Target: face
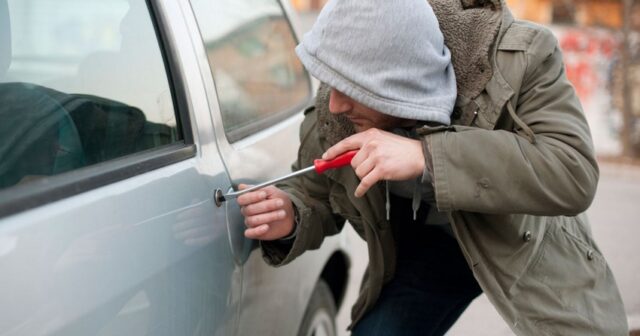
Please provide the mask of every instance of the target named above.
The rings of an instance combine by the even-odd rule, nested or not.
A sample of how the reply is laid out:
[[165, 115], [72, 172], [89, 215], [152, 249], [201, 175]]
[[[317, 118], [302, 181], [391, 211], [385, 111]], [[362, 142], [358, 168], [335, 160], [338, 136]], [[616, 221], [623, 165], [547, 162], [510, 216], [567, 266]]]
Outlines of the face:
[[361, 132], [371, 128], [376, 128], [385, 130], [389, 130], [396, 127], [412, 126], [416, 121], [391, 116], [387, 115], [363, 105], [354, 100], [337, 90], [332, 88], [330, 93], [329, 110], [332, 114], [341, 114], [353, 123], [356, 132]]

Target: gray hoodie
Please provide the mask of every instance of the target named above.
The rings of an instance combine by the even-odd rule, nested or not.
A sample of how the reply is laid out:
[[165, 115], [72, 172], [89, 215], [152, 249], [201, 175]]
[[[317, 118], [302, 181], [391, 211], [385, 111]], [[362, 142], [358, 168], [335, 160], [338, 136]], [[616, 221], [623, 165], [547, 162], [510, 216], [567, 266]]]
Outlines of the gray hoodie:
[[399, 1], [379, 0], [330, 0], [323, 9], [311, 31], [307, 33], [296, 49], [298, 56], [309, 72], [316, 78], [368, 107], [389, 115], [402, 118], [450, 124], [450, 117], [456, 98], [456, 87], [450, 52], [446, 46], [436, 18], [428, 2], [424, 0], [403, 0]]

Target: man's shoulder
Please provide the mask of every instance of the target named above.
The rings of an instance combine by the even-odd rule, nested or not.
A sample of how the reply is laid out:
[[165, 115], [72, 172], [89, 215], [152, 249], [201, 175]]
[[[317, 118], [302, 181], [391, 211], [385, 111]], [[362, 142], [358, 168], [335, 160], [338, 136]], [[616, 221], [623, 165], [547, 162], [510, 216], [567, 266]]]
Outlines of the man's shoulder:
[[515, 20], [507, 29], [498, 42], [498, 52], [497, 63], [506, 79], [513, 88], [520, 88], [519, 82], [523, 80], [526, 76], [534, 71], [539, 71], [541, 66], [548, 67], [549, 64], [544, 65], [545, 61], [552, 59], [556, 62], [562, 59], [557, 57], [551, 58], [554, 54], [559, 53], [558, 40], [549, 28], [532, 22], [521, 20]]
[[548, 27], [528, 21], [522, 20], [515, 20], [507, 29], [501, 38], [498, 44], [498, 50], [505, 51], [520, 51], [534, 55], [544, 55], [554, 51], [557, 44], [557, 40], [553, 33]]

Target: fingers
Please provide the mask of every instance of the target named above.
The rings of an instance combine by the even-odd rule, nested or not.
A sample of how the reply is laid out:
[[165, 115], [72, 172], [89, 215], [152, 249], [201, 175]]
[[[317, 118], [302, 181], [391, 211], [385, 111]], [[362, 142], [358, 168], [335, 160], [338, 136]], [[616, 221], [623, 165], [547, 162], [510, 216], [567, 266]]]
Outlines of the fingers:
[[354, 193], [356, 197], [361, 197], [374, 185], [379, 181], [383, 179], [383, 175], [379, 169], [375, 169], [362, 178], [360, 183], [356, 189]]
[[372, 155], [378, 146], [376, 141], [372, 140], [363, 146], [363, 147], [354, 157], [351, 164], [354, 169], [354, 171], [361, 181], [355, 192], [355, 197], [361, 197], [376, 183], [382, 178], [382, 170], [378, 167], [379, 159]]
[[252, 216], [261, 214], [282, 209], [284, 205], [284, 201], [279, 198], [274, 199], [269, 199], [250, 204], [246, 205], [242, 207], [241, 212], [244, 216]]
[[[281, 238], [290, 234], [294, 227], [294, 215], [293, 204], [286, 193], [274, 186], [269, 186], [241, 195], [237, 199], [237, 203], [241, 206], [240, 210], [245, 219], [245, 237], [250, 239], [265, 240], [272, 240]], [[240, 184], [237, 189], [243, 190], [250, 186]]]
[[362, 179], [370, 173], [375, 167], [375, 161], [372, 159], [367, 159], [362, 162], [357, 164], [354, 164], [352, 160], [352, 165], [357, 176], [361, 179]]
[[[266, 199], [268, 195], [264, 189], [259, 189], [259, 190], [251, 192], [238, 196], [237, 202], [240, 206], [244, 206], [262, 201]], [[247, 189], [249, 186], [242, 184], [239, 185], [239, 190]]]
[[268, 224], [276, 221], [284, 219], [286, 216], [286, 210], [278, 210], [253, 216], [245, 216], [245, 222], [246, 226], [252, 228], [257, 227], [264, 224]]
[[[285, 210], [279, 209], [280, 210], [271, 211], [251, 216], [245, 215], [245, 225], [248, 227], [245, 231], [245, 237], [251, 239], [255, 239], [264, 240], [269, 239], [270, 232], [269, 232], [273, 224], [286, 218], [287, 214]], [[243, 214], [248, 210], [242, 209]]]
[[246, 230], [245, 231], [245, 237], [251, 239], [258, 239], [262, 238], [265, 234], [267, 234], [270, 228], [268, 224], [264, 224], [254, 228], [250, 228]]
[[371, 129], [364, 132], [353, 135], [343, 140], [331, 147], [323, 154], [322, 159], [329, 160], [347, 151], [359, 148], [359, 152], [352, 159], [351, 164], [356, 174], [362, 181], [355, 192], [355, 197], [360, 197], [366, 193], [380, 178], [378, 173], [372, 173], [376, 166], [376, 161], [371, 156], [371, 152], [378, 147], [376, 141], [368, 141], [380, 132], [376, 129]]
[[344, 139], [328, 149], [322, 156], [322, 159], [327, 160], [332, 159], [341, 154], [350, 150], [360, 149], [374, 133], [379, 131], [375, 129], [371, 129], [364, 132], [355, 134], [351, 136]]
[[[242, 215], [245, 216], [247, 224], [255, 226], [268, 223], [272, 221], [282, 219], [286, 213], [283, 208], [285, 204], [283, 199], [279, 198], [269, 198], [270, 193], [267, 186], [267, 188], [245, 194], [238, 197], [237, 201], [241, 208]], [[238, 188], [243, 189], [243, 184]]]
[[420, 140], [407, 138], [382, 130], [372, 128], [346, 138], [330, 148], [323, 155], [323, 159], [331, 159], [349, 150], [358, 149], [358, 153], [351, 159], [351, 165], [361, 181], [355, 192], [355, 197], [360, 197], [379, 181], [384, 180], [403, 181], [413, 179], [423, 174], [425, 164], [422, 149], [422, 144]]

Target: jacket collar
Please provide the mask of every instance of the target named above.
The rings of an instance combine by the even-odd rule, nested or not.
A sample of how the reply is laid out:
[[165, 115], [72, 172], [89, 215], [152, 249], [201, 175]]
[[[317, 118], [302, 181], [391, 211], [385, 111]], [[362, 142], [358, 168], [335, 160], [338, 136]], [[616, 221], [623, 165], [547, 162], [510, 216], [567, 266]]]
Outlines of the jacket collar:
[[496, 106], [501, 107], [513, 96], [514, 92], [513, 88], [508, 84], [501, 72], [496, 60], [496, 56], [499, 43], [509, 27], [514, 22], [514, 18], [511, 12], [505, 7], [502, 12], [502, 23], [497, 37], [490, 54], [490, 59], [493, 71], [493, 75], [487, 83], [485, 88], [489, 96], [495, 105]]
[[481, 93], [493, 75], [493, 68], [491, 61], [493, 48], [502, 24], [503, 13], [505, 8], [501, 0], [429, 0], [436, 16], [445, 39], [445, 43], [452, 53], [452, 61], [456, 77], [458, 95], [472, 99]]

